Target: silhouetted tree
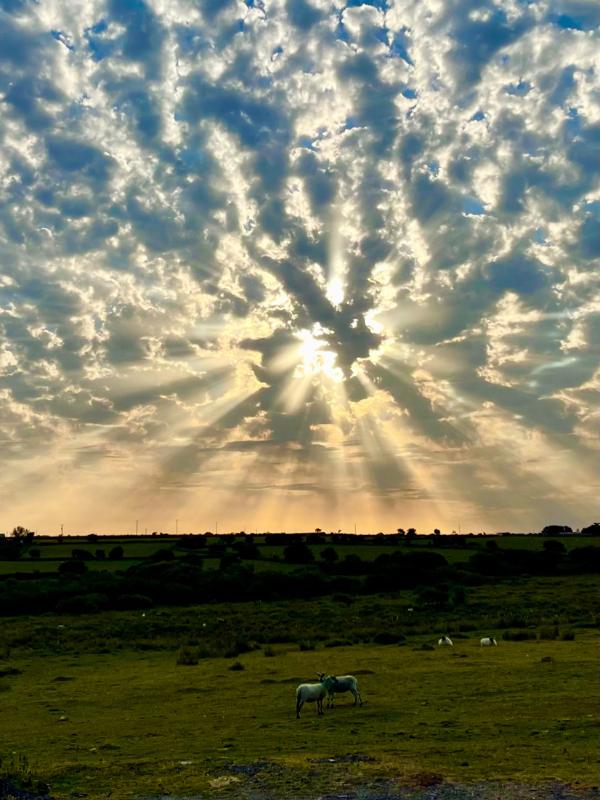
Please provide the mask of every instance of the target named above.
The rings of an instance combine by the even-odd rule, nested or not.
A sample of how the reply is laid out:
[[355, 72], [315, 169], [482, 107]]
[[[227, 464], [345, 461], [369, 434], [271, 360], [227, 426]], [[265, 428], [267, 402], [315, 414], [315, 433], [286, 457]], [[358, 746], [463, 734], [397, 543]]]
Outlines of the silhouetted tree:
[[600, 536], [600, 522], [595, 522], [590, 525], [582, 528], [581, 530], [581, 534], [589, 536]]
[[16, 526], [13, 530], [11, 534], [12, 537], [19, 542], [25, 544], [30, 544], [34, 537], [35, 533], [32, 531], [22, 526]]
[[548, 525], [543, 528], [540, 535], [545, 535], [549, 536], [558, 535], [565, 533], [572, 533], [572, 527], [565, 525]]
[[320, 556], [322, 560], [329, 564], [332, 564], [338, 560], [338, 554], [333, 547], [327, 547], [321, 551]]
[[308, 546], [303, 541], [292, 542], [292, 543], [285, 547], [283, 552], [284, 560], [289, 563], [304, 564], [308, 564], [314, 562], [314, 555]]
[[555, 555], [564, 555], [566, 551], [565, 546], [563, 542], [552, 539], [543, 543], [543, 547], [545, 552], [554, 554]]
[[124, 553], [123, 546], [118, 545], [114, 547], [109, 551], [108, 557], [113, 560], [118, 560], [123, 558]]

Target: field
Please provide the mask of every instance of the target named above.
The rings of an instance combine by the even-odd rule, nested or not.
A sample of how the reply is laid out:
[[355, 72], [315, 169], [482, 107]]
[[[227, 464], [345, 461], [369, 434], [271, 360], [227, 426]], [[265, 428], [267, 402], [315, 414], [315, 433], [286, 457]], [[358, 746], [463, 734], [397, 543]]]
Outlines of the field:
[[[38, 779], [48, 784], [53, 798], [238, 798], [285, 800], [325, 797], [467, 797], [545, 798], [546, 787], [569, 785], [569, 797], [597, 797], [600, 688], [597, 679], [598, 574], [487, 578], [469, 586], [456, 604], [422, 604], [422, 587], [375, 594], [336, 593], [319, 597], [162, 606], [95, 613], [48, 613], [6, 616], [0, 620], [0, 798], [3, 773], [33, 791]], [[357, 675], [365, 705], [356, 708], [345, 694], [320, 718], [312, 704], [304, 707], [300, 721], [295, 718], [295, 686], [321, 672]], [[149, 558], [165, 541], [124, 542], [122, 562]], [[53, 542], [37, 564], [60, 564], [78, 544]], [[364, 562], [381, 554], [383, 544], [356, 546]], [[257, 565], [271, 562], [286, 572], [294, 566], [268, 557], [263, 543]], [[454, 648], [436, 647], [441, 632], [451, 633]], [[480, 648], [479, 638], [494, 634], [499, 647]], [[467, 794], [443, 794], [445, 786], [451, 792], [462, 786]], [[338, 545], [340, 560], [352, 545]], [[26, 561], [12, 561], [15, 576]], [[213, 568], [212, 559], [204, 558], [204, 570]], [[116, 573], [119, 562], [104, 565]]]

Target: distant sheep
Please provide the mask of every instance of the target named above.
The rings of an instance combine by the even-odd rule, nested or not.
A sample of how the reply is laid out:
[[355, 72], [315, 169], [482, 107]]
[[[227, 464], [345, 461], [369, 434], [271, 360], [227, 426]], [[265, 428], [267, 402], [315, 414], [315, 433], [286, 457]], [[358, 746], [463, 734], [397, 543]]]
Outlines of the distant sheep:
[[334, 677], [321, 675], [319, 683], [306, 684], [300, 684], [296, 690], [296, 718], [300, 719], [300, 710], [305, 702], [316, 702], [318, 715], [323, 715], [323, 701], [330, 691], [336, 680]]
[[497, 646], [497, 643], [494, 637], [485, 637], [480, 640], [480, 646]]
[[450, 637], [446, 635], [443, 635], [438, 641], [438, 646], [448, 646], [453, 647], [453, 643]]
[[[356, 676], [348, 675], [341, 676], [333, 676], [334, 682], [330, 687], [328, 693], [328, 708], [332, 708], [334, 704], [334, 698], [335, 694], [349, 691], [354, 696], [354, 705], [358, 704], [362, 706], [362, 699], [358, 688]], [[317, 673], [320, 680], [326, 679], [324, 673]]]

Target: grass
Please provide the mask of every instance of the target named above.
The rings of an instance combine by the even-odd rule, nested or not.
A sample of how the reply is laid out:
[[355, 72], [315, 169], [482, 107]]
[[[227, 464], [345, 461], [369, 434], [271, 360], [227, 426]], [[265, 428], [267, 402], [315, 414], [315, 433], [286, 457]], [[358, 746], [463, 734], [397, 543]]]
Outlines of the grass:
[[[448, 780], [515, 780], [535, 784], [551, 781], [596, 783], [598, 685], [596, 679], [596, 636], [589, 631], [575, 641], [503, 642], [491, 651], [478, 647], [478, 634], [449, 648], [423, 652], [415, 646], [381, 647], [370, 645], [302, 652], [294, 646], [278, 647], [276, 656], [268, 659], [259, 651], [234, 659], [204, 659], [199, 666], [177, 666], [175, 652], [164, 652], [18, 658], [10, 662], [23, 672], [10, 678], [11, 690], [2, 695], [2, 748], [25, 755], [33, 773], [44, 776], [57, 798], [68, 798], [72, 792], [84, 792], [90, 798], [158, 795], [217, 794], [230, 785], [242, 797], [245, 778], [235, 767], [268, 761], [263, 777], [275, 797], [293, 797], [295, 792], [333, 788], [338, 781], [366, 782], [379, 776], [407, 780], [420, 773], [438, 773]], [[356, 709], [341, 695], [335, 708], [319, 718], [311, 706], [304, 707], [301, 721], [294, 718], [294, 686], [321, 671], [357, 673], [365, 705]], [[371, 758], [344, 766], [317, 761], [351, 753]], [[244, 669], [230, 669], [237, 661]]]
[[[346, 792], [381, 780], [419, 784], [428, 779], [465, 782], [515, 781], [538, 785], [553, 781], [585, 785], [596, 784], [599, 688], [597, 678], [598, 575], [587, 574], [490, 580], [465, 588], [465, 598], [443, 609], [428, 607], [417, 589], [383, 595], [336, 594], [315, 599], [225, 603], [84, 614], [43, 614], [0, 619], [0, 765], [27, 764], [27, 774], [47, 781], [58, 800], [84, 795], [92, 800], [149, 797], [274, 797], [278, 800]], [[307, 705], [299, 722], [294, 713], [294, 686], [322, 671], [357, 674], [365, 705], [355, 709], [343, 696], [322, 719]], [[40, 561], [0, 562], [0, 576], [23, 569], [55, 569], [75, 546], [94, 551], [104, 543], [69, 542], [44, 544]], [[104, 549], [122, 544], [126, 559], [86, 563], [89, 569], [121, 569], [174, 542], [150, 537], [143, 541], [109, 540]], [[353, 552], [365, 559], [407, 547], [376, 544], [336, 545], [340, 559]], [[543, 539], [534, 537], [498, 537], [498, 547], [543, 548]], [[265, 557], [283, 549], [262, 544], [263, 559], [251, 563], [258, 569], [295, 569]], [[465, 561], [474, 549], [439, 549], [449, 561]], [[454, 649], [433, 646], [441, 632], [451, 633]], [[482, 635], [494, 635], [500, 646], [484, 650], [477, 645]], [[383, 632], [403, 645], [374, 643]], [[220, 560], [205, 557], [204, 570], [217, 569]], [[579, 538], [564, 540], [567, 547], [590, 543]], [[409, 548], [434, 550], [425, 541]], [[314, 545], [315, 556], [327, 545]]]

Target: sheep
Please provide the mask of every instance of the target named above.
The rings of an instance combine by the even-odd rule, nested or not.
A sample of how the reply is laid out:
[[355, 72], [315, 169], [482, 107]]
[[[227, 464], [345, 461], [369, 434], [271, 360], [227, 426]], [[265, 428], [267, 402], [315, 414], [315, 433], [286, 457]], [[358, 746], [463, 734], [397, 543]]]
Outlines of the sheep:
[[[358, 689], [356, 676], [348, 675], [341, 676], [334, 676], [334, 682], [329, 689], [328, 694], [328, 702], [327, 707], [332, 709], [334, 702], [334, 694], [339, 693], [350, 691], [354, 698], [354, 705], [358, 704], [362, 706], [362, 701], [360, 693]], [[325, 676], [323, 673], [318, 673], [319, 680], [323, 680]]]
[[449, 636], [445, 635], [442, 635], [438, 641], [438, 646], [449, 646], [453, 647], [453, 643]]
[[494, 637], [485, 637], [480, 640], [480, 646], [497, 646], [497, 643]]
[[322, 674], [319, 683], [306, 684], [300, 684], [296, 690], [296, 718], [300, 719], [300, 710], [305, 702], [317, 702], [317, 715], [323, 715], [323, 700], [329, 693], [336, 680], [333, 676], [326, 676]]

